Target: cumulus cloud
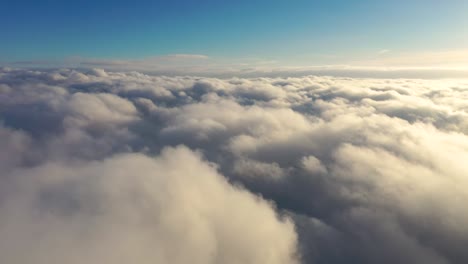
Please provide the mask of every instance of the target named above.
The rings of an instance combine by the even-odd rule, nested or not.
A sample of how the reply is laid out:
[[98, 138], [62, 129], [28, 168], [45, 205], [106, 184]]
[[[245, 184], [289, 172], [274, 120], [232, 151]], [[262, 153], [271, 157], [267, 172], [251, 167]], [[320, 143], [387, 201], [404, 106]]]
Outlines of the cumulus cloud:
[[0, 178], [0, 234], [11, 239], [0, 242], [0, 254], [10, 262], [32, 263], [67, 262], [109, 263], [119, 261], [142, 263], [443, 263], [467, 263], [468, 255], [464, 248], [468, 241], [468, 216], [464, 207], [468, 199], [468, 168], [464, 162], [468, 157], [468, 84], [467, 80], [381, 79], [306, 76], [298, 77], [279, 77], [227, 78], [151, 76], [136, 72], [109, 72], [101, 69], [81, 70], [22, 70], [5, 68], [0, 71], [0, 165], [3, 173]]
[[139, 154], [126, 154], [114, 156], [101, 161], [61, 163], [51, 162], [32, 168], [15, 170], [2, 178], [9, 178], [9, 188], [1, 191], [6, 197], [2, 203], [0, 229], [1, 236], [11, 238], [1, 242], [0, 251], [3, 259], [10, 263], [54, 263], [58, 262], [77, 263], [111, 263], [120, 262], [155, 263], [295, 263], [294, 252], [296, 237], [292, 223], [286, 219], [279, 219], [269, 203], [240, 188], [231, 185], [197, 154], [183, 147], [165, 149], [159, 157], [152, 158]]

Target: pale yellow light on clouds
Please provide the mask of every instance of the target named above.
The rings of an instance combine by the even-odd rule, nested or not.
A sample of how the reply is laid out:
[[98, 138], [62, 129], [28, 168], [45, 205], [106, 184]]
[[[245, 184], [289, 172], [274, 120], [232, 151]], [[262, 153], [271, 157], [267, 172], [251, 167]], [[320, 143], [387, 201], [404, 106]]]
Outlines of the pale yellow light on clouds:
[[395, 52], [387, 50], [384, 52], [379, 52], [378, 57], [366, 60], [357, 60], [350, 63], [351, 65], [362, 66], [392, 67], [416, 67], [439, 68], [449, 68], [468, 69], [468, 49], [462, 49], [460, 50], [427, 51], [417, 52]]

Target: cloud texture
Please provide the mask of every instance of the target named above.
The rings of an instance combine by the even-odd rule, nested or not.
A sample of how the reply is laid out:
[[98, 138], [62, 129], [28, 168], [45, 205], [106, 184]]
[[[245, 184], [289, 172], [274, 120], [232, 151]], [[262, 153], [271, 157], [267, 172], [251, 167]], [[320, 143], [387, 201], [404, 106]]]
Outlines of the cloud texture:
[[468, 80], [366, 79], [310, 76], [283, 78], [214, 78], [150, 76], [135, 72], [120, 73], [101, 70], [19, 70], [3, 68], [0, 73], [0, 236], [10, 238], [0, 242], [0, 255], [11, 263], [244, 263], [467, 263], [468, 257], [465, 247], [468, 242], [468, 165]]

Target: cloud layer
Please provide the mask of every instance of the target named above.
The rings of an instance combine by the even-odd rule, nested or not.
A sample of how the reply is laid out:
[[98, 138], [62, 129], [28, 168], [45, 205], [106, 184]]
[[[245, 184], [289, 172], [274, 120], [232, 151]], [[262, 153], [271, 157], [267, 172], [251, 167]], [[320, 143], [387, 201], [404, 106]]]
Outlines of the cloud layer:
[[119, 73], [97, 69], [76, 71], [67, 69], [40, 71], [3, 68], [0, 72], [0, 149], [0, 235], [11, 238], [0, 243], [0, 254], [12, 263], [47, 263], [54, 262], [81, 263], [110, 263], [120, 261], [142, 263], [467, 263], [468, 255], [464, 248], [468, 241], [468, 216], [465, 208], [468, 201], [468, 169], [464, 161], [468, 159], [468, 80], [366, 79], [310, 76], [282, 78], [215, 78], [150, 76], [135, 72]]

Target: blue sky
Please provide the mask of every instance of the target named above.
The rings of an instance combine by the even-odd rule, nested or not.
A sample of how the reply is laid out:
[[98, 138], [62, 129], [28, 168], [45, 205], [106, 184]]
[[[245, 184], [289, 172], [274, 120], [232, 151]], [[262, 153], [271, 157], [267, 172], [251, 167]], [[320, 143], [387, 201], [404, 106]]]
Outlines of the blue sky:
[[444, 57], [447, 51], [454, 58], [464, 57], [468, 46], [468, 0], [395, 0], [391, 1], [367, 0], [324, 0], [266, 1], [262, 0], [216, 1], [190, 1], [184, 0], [162, 1], [121, 1], [117, 0], [87, 1], [42, 1], [0, 0], [0, 61], [5, 62], [37, 60], [58, 60], [75, 57], [114, 60], [139, 60], [171, 54], [200, 54], [226, 61], [237, 59], [272, 61], [289, 65], [320, 65], [365, 63], [372, 64], [380, 60], [398, 64], [401, 58]]

